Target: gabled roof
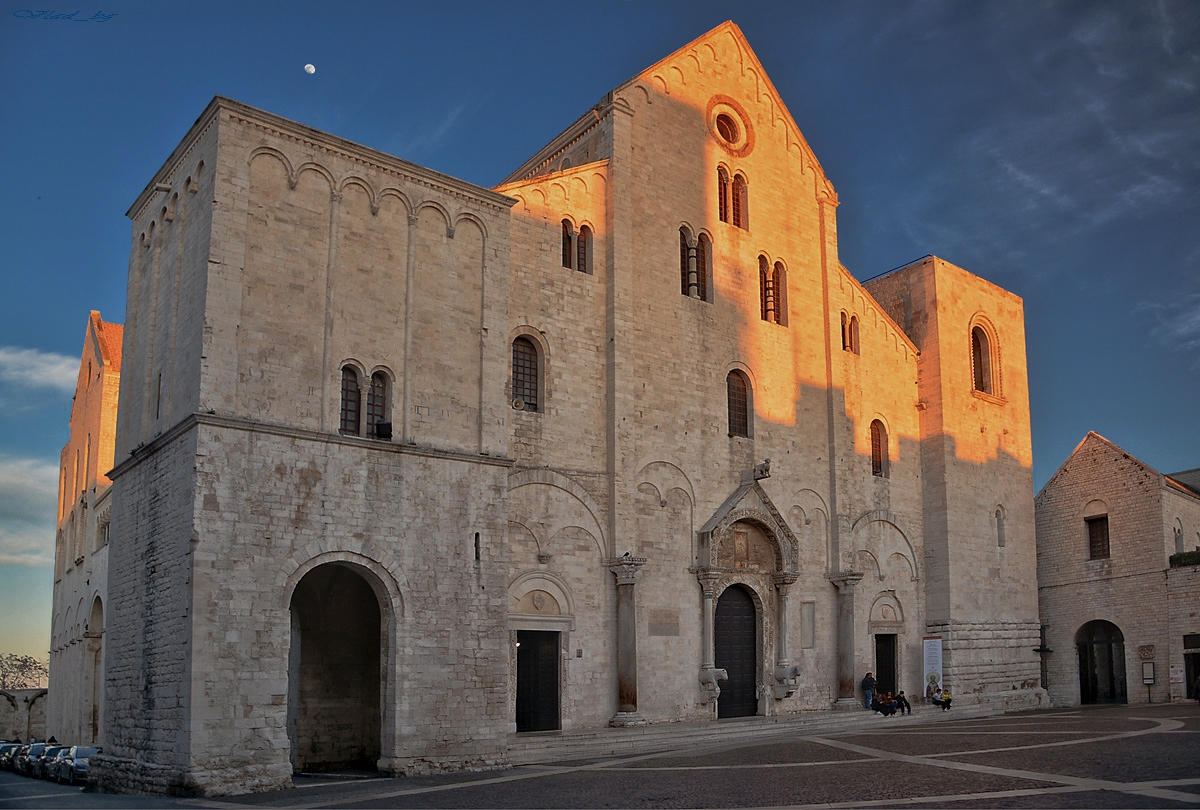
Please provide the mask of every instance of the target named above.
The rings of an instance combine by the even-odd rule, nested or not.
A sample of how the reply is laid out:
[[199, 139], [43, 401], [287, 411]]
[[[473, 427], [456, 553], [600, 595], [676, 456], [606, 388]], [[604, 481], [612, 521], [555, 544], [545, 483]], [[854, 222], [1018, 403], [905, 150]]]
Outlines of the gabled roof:
[[764, 93], [777, 108], [768, 123], [773, 124], [778, 117], [783, 121], [819, 174], [828, 192], [833, 196], [833, 191], [818, 160], [800, 130], [778, 91], [774, 86], [765, 69], [740, 28], [733, 21], [729, 20], [712, 29], [661, 60], [641, 71], [634, 77], [615, 88], [609, 96], [613, 96], [675, 62], [690, 58], [704, 45], [725, 36], [731, 37], [737, 45], [744, 61], [742, 67], [743, 72], [752, 71], [757, 79], [762, 82], [760, 97], [753, 101], [758, 102]]
[[123, 324], [103, 322], [99, 311], [90, 311], [89, 316], [89, 328], [95, 336], [97, 352], [105, 366], [119, 373], [121, 366], [123, 331]]
[[770, 125], [781, 119], [793, 138], [819, 175], [823, 185], [830, 197], [836, 199], [836, 195], [812, 149], [807, 142], [742, 31], [733, 21], [726, 21], [644, 69], [606, 94], [600, 101], [564, 130], [553, 138], [500, 183], [499, 188], [527, 178], [538, 171], [539, 165], [593, 128], [612, 104], [617, 95], [641, 82], [650, 84], [650, 77], [673, 63], [692, 58], [701, 47], [724, 36], [732, 37], [743, 58], [743, 72], [750, 71], [762, 82], [760, 97], [764, 94], [777, 109], [772, 111]]
[[[1040, 498], [1085, 444], [1091, 441], [1101, 442], [1115, 452], [1138, 466], [1148, 474], [1160, 478], [1163, 486], [1193, 497], [1200, 498], [1200, 491], [1170, 475], [1162, 474], [1149, 465], [1129, 453], [1114, 443], [1094, 431], [1089, 431], [1072, 452], [1064, 461], [1035, 497]], [[1200, 480], [1200, 469], [1174, 474], [1188, 480], [1193, 473]]]

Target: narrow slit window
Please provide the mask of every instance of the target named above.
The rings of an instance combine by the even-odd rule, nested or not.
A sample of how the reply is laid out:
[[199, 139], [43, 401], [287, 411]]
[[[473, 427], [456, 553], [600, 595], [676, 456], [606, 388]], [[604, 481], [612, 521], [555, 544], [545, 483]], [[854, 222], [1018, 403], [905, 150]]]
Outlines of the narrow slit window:
[[711, 245], [706, 235], [702, 234], [697, 238], [696, 255], [697, 289], [699, 298], [703, 301], [709, 301], [708, 287], [710, 275]]

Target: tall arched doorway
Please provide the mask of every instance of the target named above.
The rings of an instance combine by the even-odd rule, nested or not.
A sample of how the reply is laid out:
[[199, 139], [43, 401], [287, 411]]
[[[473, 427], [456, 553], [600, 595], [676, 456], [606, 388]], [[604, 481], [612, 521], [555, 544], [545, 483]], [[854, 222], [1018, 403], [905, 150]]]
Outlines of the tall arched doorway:
[[752, 716], [757, 714], [757, 619], [754, 601], [747, 589], [740, 585], [732, 585], [722, 593], [717, 602], [714, 620], [715, 668], [727, 670], [728, 679], [720, 683], [721, 690], [718, 700], [718, 718]]
[[375, 591], [357, 566], [337, 562], [320, 565], [307, 573], [297, 585], [290, 603], [292, 633], [289, 666], [288, 726], [295, 771], [374, 770], [381, 753], [381, 693], [382, 689], [381, 606]]
[[1094, 620], [1082, 626], [1076, 636], [1079, 667], [1080, 689], [1080, 699], [1083, 704], [1104, 703], [1127, 703], [1125, 660], [1123, 635], [1117, 626], [1105, 620]]

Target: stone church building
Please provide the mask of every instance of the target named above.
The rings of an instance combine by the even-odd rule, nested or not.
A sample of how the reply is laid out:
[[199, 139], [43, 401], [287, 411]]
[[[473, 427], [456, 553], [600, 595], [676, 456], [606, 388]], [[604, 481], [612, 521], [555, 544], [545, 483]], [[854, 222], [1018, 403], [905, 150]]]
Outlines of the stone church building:
[[111, 526], [111, 481], [105, 473], [114, 466], [115, 429], [120, 387], [123, 325], [104, 321], [98, 311], [91, 311], [88, 320], [70, 417], [69, 439], [61, 451], [48, 689], [45, 710], [45, 734], [83, 746], [103, 745], [104, 709], [104, 639], [108, 576], [109, 531]]
[[838, 261], [837, 194], [738, 27], [727, 22], [615, 88], [493, 190], [473, 185], [224, 98], [215, 98], [135, 202], [111, 519], [105, 755], [95, 769], [106, 789], [217, 794], [285, 787], [294, 771], [366, 767], [390, 774], [505, 766], [509, 736], [526, 732], [859, 708], [856, 682], [871, 669], [884, 687], [923, 693], [922, 638], [942, 638], [944, 679], [960, 702], [1019, 708], [1039, 704], [1039, 630], [1023, 305], [1019, 297], [933, 256], [862, 284]]

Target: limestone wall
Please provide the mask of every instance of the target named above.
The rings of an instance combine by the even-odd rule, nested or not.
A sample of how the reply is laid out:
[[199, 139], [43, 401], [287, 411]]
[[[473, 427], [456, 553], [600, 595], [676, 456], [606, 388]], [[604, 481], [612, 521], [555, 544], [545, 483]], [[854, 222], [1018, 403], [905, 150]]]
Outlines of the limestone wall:
[[[1074, 705], [1080, 702], [1080, 679], [1075, 647], [1079, 629], [1089, 621], [1102, 620], [1115, 624], [1123, 635], [1128, 703], [1159, 702], [1185, 695], [1184, 684], [1169, 684], [1170, 665], [1184, 666], [1183, 635], [1200, 632], [1194, 600], [1196, 583], [1193, 568], [1168, 569], [1168, 556], [1174, 552], [1173, 526], [1178, 518], [1187, 527], [1200, 524], [1200, 499], [1167, 489], [1161, 475], [1099, 435], [1090, 432], [1037, 496], [1038, 577], [1041, 617], [1047, 629], [1048, 690], [1054, 705]], [[1109, 545], [1108, 556], [1091, 558], [1085, 517], [1107, 515]], [[1141, 680], [1141, 662], [1155, 662], [1155, 682], [1148, 690]]]

